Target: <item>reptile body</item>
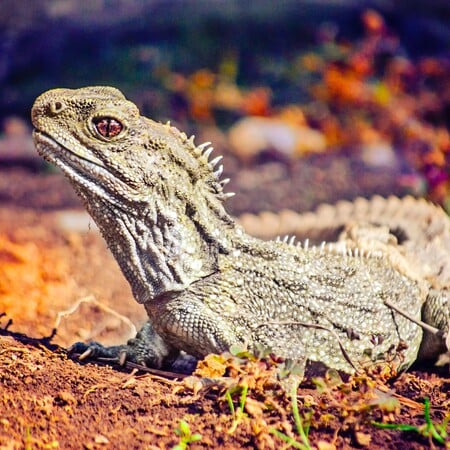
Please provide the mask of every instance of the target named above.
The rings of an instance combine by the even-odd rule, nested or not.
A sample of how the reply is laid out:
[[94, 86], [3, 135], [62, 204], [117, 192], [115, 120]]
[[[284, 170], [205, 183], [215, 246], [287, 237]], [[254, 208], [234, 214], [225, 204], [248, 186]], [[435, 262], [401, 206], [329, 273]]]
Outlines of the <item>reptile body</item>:
[[[85, 204], [132, 288], [136, 300], [145, 306], [150, 320], [132, 341], [125, 345], [109, 348], [95, 347], [95, 352], [115, 356], [124, 351], [129, 359], [155, 367], [170, 366], [181, 350], [199, 359], [212, 352], [222, 352], [234, 345], [245, 345], [252, 349], [262, 346], [282, 357], [293, 359], [313, 372], [320, 367], [330, 367], [350, 373], [378, 363], [389, 363], [394, 370], [407, 369], [419, 356], [434, 359], [444, 350], [449, 318], [448, 280], [437, 283], [424, 274], [401, 248], [392, 229], [365, 220], [349, 225], [340, 241], [319, 246], [296, 245], [289, 241], [264, 241], [250, 236], [224, 209], [223, 203], [229, 195], [223, 189], [227, 181], [221, 179], [220, 157], [210, 160], [210, 144], [195, 145], [194, 140], [168, 124], [161, 124], [141, 116], [137, 108], [116, 89], [108, 87], [89, 87], [76, 90], [57, 89], [46, 92], [37, 99], [32, 110], [35, 144], [40, 155], [61, 169]], [[424, 337], [422, 327], [416, 322], [422, 319], [438, 331]], [[448, 218], [444, 222], [447, 240], [450, 227]], [[408, 311], [409, 319], [401, 312]]]

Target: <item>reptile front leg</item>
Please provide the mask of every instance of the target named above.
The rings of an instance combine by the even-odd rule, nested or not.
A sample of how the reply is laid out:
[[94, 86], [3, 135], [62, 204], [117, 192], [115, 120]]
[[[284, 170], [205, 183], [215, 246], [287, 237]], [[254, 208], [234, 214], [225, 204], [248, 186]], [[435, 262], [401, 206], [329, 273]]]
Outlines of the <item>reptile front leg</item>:
[[167, 296], [145, 304], [148, 315], [152, 318], [154, 326], [159, 334], [164, 337], [165, 342], [198, 358], [202, 358], [211, 353], [222, 353], [234, 345], [246, 344], [244, 336], [238, 336], [238, 332], [234, 328], [225, 314], [219, 314], [207, 305], [210, 293], [207, 289], [212, 286], [208, 278], [203, 281], [196, 283], [188, 290], [175, 297]]
[[116, 360], [118, 363], [123, 364], [128, 361], [148, 367], [159, 369], [164, 367], [170, 369], [179, 355], [179, 351], [165, 342], [155, 331], [151, 323], [147, 321], [137, 334], [135, 338], [130, 339], [127, 344], [114, 346], [104, 346], [97, 342], [84, 343], [78, 342], [70, 347], [69, 352], [80, 354], [80, 359], [87, 359], [106, 358]]

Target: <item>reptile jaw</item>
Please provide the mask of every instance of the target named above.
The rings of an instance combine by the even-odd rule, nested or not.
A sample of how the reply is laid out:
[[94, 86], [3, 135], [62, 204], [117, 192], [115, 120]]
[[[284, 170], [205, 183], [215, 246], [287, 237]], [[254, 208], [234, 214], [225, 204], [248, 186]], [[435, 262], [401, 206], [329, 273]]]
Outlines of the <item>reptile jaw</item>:
[[68, 149], [61, 143], [48, 134], [35, 128], [33, 131], [33, 138], [37, 144], [37, 150], [40, 155], [53, 164], [60, 159], [56, 157], [56, 153], [61, 154], [66, 162], [68, 160], [77, 164], [83, 160], [90, 164], [97, 165], [105, 170], [105, 166], [99, 159], [94, 157], [91, 155], [89, 158], [85, 156]]
[[[92, 157], [88, 158], [72, 151], [67, 148], [48, 134], [37, 129], [33, 130], [33, 138], [38, 152], [46, 161], [59, 167], [67, 177], [73, 181], [75, 185], [84, 186], [88, 192], [96, 192], [98, 196], [104, 198], [109, 202], [115, 204], [120, 207], [121, 203], [114, 198], [120, 193], [128, 201], [134, 201], [140, 198], [138, 192], [112, 174], [99, 159]], [[103, 179], [104, 181], [101, 188], [94, 182], [99, 179]]]

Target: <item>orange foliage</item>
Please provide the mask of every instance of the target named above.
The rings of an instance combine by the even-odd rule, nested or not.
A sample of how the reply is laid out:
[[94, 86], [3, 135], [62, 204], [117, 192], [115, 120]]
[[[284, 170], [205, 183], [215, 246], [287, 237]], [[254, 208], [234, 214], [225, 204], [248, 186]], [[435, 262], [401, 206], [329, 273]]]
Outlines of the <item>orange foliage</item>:
[[347, 103], [347, 102], [356, 103], [367, 101], [368, 97], [368, 90], [360, 76], [358, 76], [352, 69], [341, 69], [331, 64], [325, 71], [323, 80], [329, 96], [329, 100], [331, 101]]
[[270, 103], [272, 94], [270, 89], [262, 87], [260, 87], [252, 90], [245, 95], [243, 100], [242, 107], [242, 111], [247, 115], [266, 116], [270, 115]]

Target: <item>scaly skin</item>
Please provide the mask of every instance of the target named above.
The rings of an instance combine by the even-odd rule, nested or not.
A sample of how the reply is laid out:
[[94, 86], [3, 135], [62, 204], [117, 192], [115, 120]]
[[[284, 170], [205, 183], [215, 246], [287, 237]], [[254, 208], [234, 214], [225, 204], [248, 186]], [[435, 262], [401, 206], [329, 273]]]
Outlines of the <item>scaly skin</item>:
[[[389, 362], [394, 369], [405, 369], [416, 360], [423, 335], [421, 327], [387, 305], [386, 301], [420, 321], [422, 309], [431, 305], [445, 321], [438, 325], [443, 333], [448, 325], [447, 302], [430, 295], [432, 286], [406, 264], [393, 264], [382, 244], [372, 256], [356, 245], [332, 244], [319, 248], [309, 248], [284, 242], [265, 242], [249, 236], [225, 211], [223, 204], [228, 195], [222, 191], [226, 180], [220, 180], [222, 168], [216, 168], [218, 160], [208, 161], [210, 151], [204, 146], [195, 146], [193, 140], [169, 125], [164, 125], [141, 116], [137, 108], [116, 89], [108, 87], [89, 87], [76, 90], [57, 89], [46, 92], [37, 99], [32, 110], [35, 143], [38, 151], [45, 159], [61, 168], [95, 220], [131, 287], [136, 300], [145, 305], [150, 320], [137, 337], [126, 345], [107, 349], [94, 345], [97, 354], [116, 355], [125, 349], [128, 358], [156, 367], [171, 364], [181, 350], [200, 358], [212, 352], [222, 352], [234, 345], [261, 346], [269, 348], [279, 356], [293, 359], [314, 371], [321, 365], [351, 373], [372, 364]], [[440, 343], [432, 352], [435, 357], [442, 348]]]
[[[244, 214], [238, 219], [246, 231], [253, 235], [266, 239], [275, 235], [287, 235], [294, 236], [299, 240], [308, 239], [312, 245], [317, 245], [324, 241], [338, 243], [336, 247], [343, 245], [347, 248], [358, 249], [368, 252], [382, 252], [397, 269], [413, 278], [426, 280], [429, 287], [429, 300], [425, 302], [422, 313], [422, 320], [445, 332], [448, 328], [450, 297], [450, 223], [448, 215], [439, 207], [423, 199], [416, 199], [410, 196], [402, 198], [374, 196], [370, 199], [358, 198], [352, 201], [341, 201], [334, 205], [326, 204], [320, 205], [315, 212], [297, 213], [286, 209], [279, 213], [263, 212], [259, 214]], [[426, 331], [418, 358], [433, 360], [438, 353], [447, 351], [443, 339]]]

